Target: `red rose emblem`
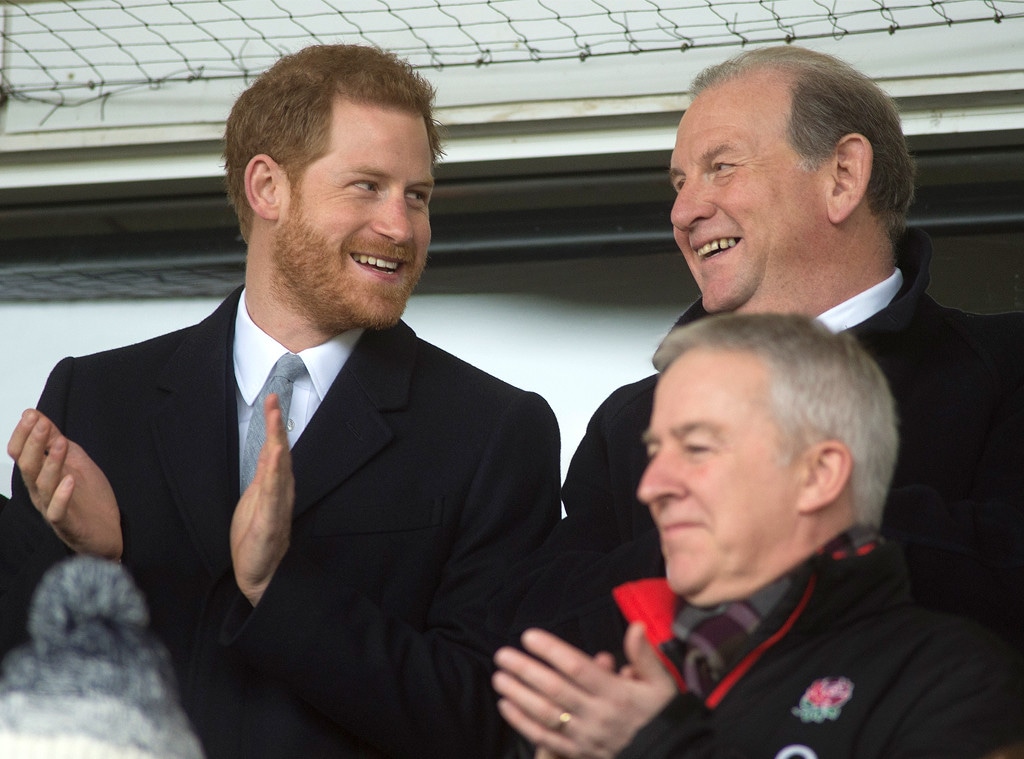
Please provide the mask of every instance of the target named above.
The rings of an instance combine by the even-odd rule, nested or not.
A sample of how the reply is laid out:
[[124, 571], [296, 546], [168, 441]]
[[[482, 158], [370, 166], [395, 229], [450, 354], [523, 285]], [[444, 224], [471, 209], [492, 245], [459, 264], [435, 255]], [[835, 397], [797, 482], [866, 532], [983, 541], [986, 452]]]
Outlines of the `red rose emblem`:
[[835, 708], [843, 705], [852, 697], [853, 683], [845, 677], [837, 678], [824, 678], [816, 681], [806, 690], [805, 699], [814, 706], [821, 708]]
[[854, 688], [852, 681], [845, 677], [833, 677], [816, 680], [808, 687], [801, 698], [799, 706], [791, 709], [791, 713], [805, 723], [816, 723], [820, 724], [826, 721], [834, 721], [839, 718], [842, 706], [851, 699]]

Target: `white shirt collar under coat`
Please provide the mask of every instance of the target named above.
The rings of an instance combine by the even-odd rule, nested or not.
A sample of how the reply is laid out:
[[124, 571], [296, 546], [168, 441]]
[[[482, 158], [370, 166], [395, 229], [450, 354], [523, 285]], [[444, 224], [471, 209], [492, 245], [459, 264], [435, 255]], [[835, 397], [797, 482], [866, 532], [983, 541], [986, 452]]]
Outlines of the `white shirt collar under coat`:
[[903, 277], [901, 270], [897, 267], [887, 279], [828, 310], [816, 318], [831, 331], [837, 333], [856, 326], [882, 310], [893, 300], [902, 287]]
[[[248, 314], [243, 290], [236, 314], [233, 353], [234, 370], [238, 389], [245, 404], [251, 406], [262, 388], [270, 371], [279, 358], [288, 350], [258, 327]], [[302, 351], [298, 354], [303, 360], [318, 399], [322, 401], [350, 355], [363, 331], [362, 329], [354, 329], [341, 333], [322, 344]]]

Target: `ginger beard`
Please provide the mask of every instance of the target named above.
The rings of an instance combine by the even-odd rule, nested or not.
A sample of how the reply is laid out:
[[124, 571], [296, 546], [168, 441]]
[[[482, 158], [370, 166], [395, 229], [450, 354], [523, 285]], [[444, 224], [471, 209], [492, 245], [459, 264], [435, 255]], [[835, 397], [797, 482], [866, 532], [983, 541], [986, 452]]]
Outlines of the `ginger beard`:
[[[339, 334], [354, 327], [377, 330], [389, 328], [397, 324], [422, 273], [426, 256], [418, 257], [412, 246], [399, 246], [380, 240], [362, 239], [356, 234], [349, 235], [337, 246], [332, 246], [326, 237], [315, 229], [304, 216], [298, 200], [294, 216], [277, 230], [274, 241], [272, 292], [293, 310], [304, 315], [316, 328], [328, 334]], [[401, 263], [392, 281], [359, 271], [352, 254], [356, 252]]]

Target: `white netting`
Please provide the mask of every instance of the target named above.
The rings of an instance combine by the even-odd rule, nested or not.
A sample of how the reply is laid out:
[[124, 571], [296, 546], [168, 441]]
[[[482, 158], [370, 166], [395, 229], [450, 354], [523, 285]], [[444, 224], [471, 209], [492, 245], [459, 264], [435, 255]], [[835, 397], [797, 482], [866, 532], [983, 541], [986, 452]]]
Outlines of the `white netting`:
[[994, 23], [1024, 17], [1024, 0], [908, 0], [904, 2], [795, 0], [714, 2], [687, 0], [334, 0], [65, 0], [58, 2], [1, 2], [3, 63], [0, 73], [0, 98], [42, 101], [56, 106], [73, 105], [141, 87], [154, 88], [165, 82], [207, 79], [250, 79], [282, 55], [315, 42], [351, 42], [377, 45], [398, 53], [418, 67], [485, 66], [524, 61], [634, 54], [659, 51], [810, 40], [868, 34], [897, 34], [902, 30], [973, 23]]

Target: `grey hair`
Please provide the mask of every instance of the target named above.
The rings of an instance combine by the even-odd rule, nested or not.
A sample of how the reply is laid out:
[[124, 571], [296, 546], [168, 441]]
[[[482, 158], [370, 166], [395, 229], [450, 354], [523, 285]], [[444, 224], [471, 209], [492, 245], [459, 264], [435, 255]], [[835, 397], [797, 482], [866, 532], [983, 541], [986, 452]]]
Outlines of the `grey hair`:
[[662, 372], [683, 353], [697, 348], [750, 354], [762, 360], [769, 373], [771, 411], [779, 429], [783, 456], [790, 460], [812, 444], [827, 440], [839, 440], [850, 450], [853, 461], [851, 488], [856, 522], [877, 528], [880, 523], [898, 452], [898, 436], [895, 403], [887, 382], [878, 365], [853, 336], [846, 333], [833, 334], [815, 320], [796, 314], [724, 314], [711, 316], [672, 330], [654, 355], [655, 367]]
[[804, 168], [815, 169], [831, 154], [844, 136], [855, 133], [865, 136], [873, 148], [873, 164], [867, 192], [869, 207], [885, 226], [894, 248], [905, 230], [907, 214], [914, 196], [915, 165], [903, 133], [898, 109], [893, 99], [868, 77], [837, 58], [796, 46], [776, 46], [746, 51], [722, 63], [706, 68], [691, 83], [691, 93], [695, 97], [704, 91], [746, 74], [763, 71], [776, 71], [791, 77], [791, 107], [788, 128], [790, 146], [804, 159]]

